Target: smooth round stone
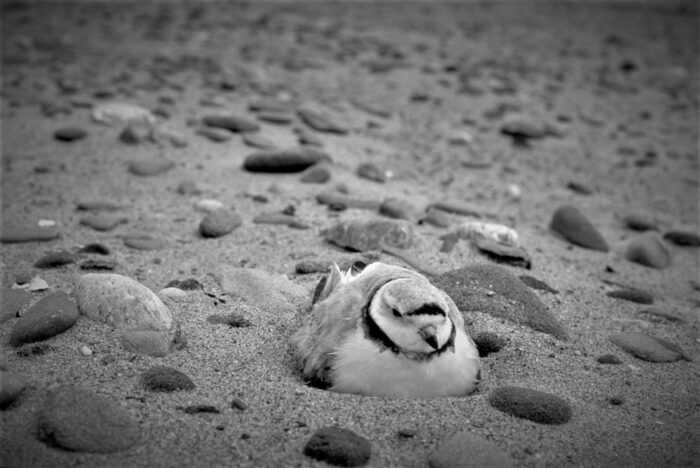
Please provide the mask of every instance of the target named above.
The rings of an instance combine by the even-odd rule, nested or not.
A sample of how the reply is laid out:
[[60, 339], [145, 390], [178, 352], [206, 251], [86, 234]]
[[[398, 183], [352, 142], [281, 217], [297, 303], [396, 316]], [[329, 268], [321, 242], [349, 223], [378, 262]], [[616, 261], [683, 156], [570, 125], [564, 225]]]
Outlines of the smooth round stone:
[[37, 241], [48, 241], [58, 238], [60, 234], [57, 226], [38, 226], [40, 225], [30, 226], [3, 225], [0, 235], [0, 241], [4, 243], [15, 243]]
[[204, 127], [196, 130], [196, 133], [200, 135], [205, 137], [214, 142], [223, 142], [231, 140], [233, 137], [233, 133], [226, 129], [215, 127]]
[[334, 465], [347, 467], [360, 466], [367, 464], [371, 457], [371, 442], [365, 438], [358, 435], [352, 431], [338, 426], [331, 426], [322, 428], [316, 431], [308, 441], [304, 448], [304, 454], [309, 457]]
[[492, 442], [478, 435], [470, 433], [467, 429], [453, 434], [440, 444], [429, 457], [428, 464], [430, 468], [461, 468], [484, 467], [510, 467], [516, 464], [514, 459]]
[[695, 247], [700, 246], [700, 234], [696, 232], [684, 230], [672, 230], [664, 233], [664, 239], [674, 244], [681, 246], [690, 246]]
[[382, 183], [386, 182], [386, 176], [384, 172], [378, 168], [375, 164], [371, 163], [362, 163], [357, 167], [356, 174], [360, 177], [369, 180], [377, 182]]
[[0, 409], [3, 409], [13, 403], [25, 388], [25, 384], [18, 374], [6, 370], [0, 369]]
[[624, 257], [628, 260], [642, 265], [658, 269], [663, 269], [669, 266], [672, 260], [670, 250], [668, 247], [657, 233], [651, 231], [645, 233], [630, 241], [624, 253]]
[[631, 214], [624, 217], [623, 221], [628, 228], [638, 231], [657, 231], [658, 228], [655, 222], [648, 217], [642, 214]]
[[572, 415], [571, 407], [564, 399], [548, 393], [528, 388], [512, 386], [505, 386], [492, 391], [488, 398], [489, 403], [495, 408], [510, 415], [543, 424], [562, 424], [568, 422]]
[[145, 234], [129, 234], [124, 236], [123, 237], [123, 242], [126, 246], [137, 250], [146, 251], [152, 251], [164, 248], [166, 245], [165, 241]]
[[195, 388], [195, 385], [187, 375], [176, 369], [165, 366], [154, 366], [145, 371], [141, 377], [141, 383], [147, 390], [157, 392], [170, 392], [184, 390], [191, 390]]
[[78, 127], [65, 127], [57, 129], [54, 133], [54, 138], [59, 141], [67, 142], [71, 142], [76, 141], [82, 139], [87, 136], [87, 131], [82, 128]]
[[56, 292], [48, 294], [27, 310], [15, 323], [11, 331], [9, 341], [11, 346], [20, 346], [26, 343], [30, 343], [47, 339], [65, 331], [73, 326], [79, 318], [77, 305], [70, 300], [65, 292]]
[[196, 211], [204, 212], [208, 213], [216, 211], [224, 207], [223, 203], [217, 200], [213, 199], [204, 199], [197, 202], [194, 207]]
[[310, 127], [318, 131], [339, 134], [343, 135], [348, 133], [347, 128], [343, 125], [334, 121], [328, 116], [310, 109], [300, 109], [296, 112], [301, 120]]
[[108, 231], [113, 229], [120, 224], [124, 223], [128, 220], [125, 217], [112, 215], [107, 213], [92, 213], [85, 216], [80, 219], [80, 224], [88, 226], [97, 231]]
[[38, 268], [51, 268], [60, 266], [72, 263], [75, 261], [75, 255], [71, 252], [64, 250], [60, 250], [47, 253], [35, 262], [34, 266]]
[[157, 158], [147, 158], [149, 159], [144, 159], [132, 161], [129, 164], [129, 171], [133, 174], [139, 176], [153, 176], [161, 174], [169, 170], [174, 166], [174, 162], [165, 159]]
[[264, 151], [251, 154], [246, 157], [243, 165], [244, 169], [250, 172], [285, 173], [289, 173], [300, 172], [315, 164], [324, 161], [330, 161], [330, 157], [324, 152], [316, 149], [300, 147], [298, 148]]
[[558, 233], [571, 242], [582, 247], [605, 252], [609, 251], [608, 244], [602, 236], [589, 220], [576, 208], [572, 206], [566, 205], [557, 209], [554, 213], [550, 223], [550, 229]]
[[125, 350], [134, 353], [158, 357], [162, 357], [167, 356], [170, 352], [170, 340], [167, 332], [148, 330], [130, 330], [122, 333], [122, 344]]
[[242, 138], [242, 139], [245, 144], [254, 148], [263, 149], [277, 149], [277, 144], [273, 141], [257, 133], [245, 133]]
[[16, 317], [17, 313], [21, 311], [30, 302], [33, 297], [31, 293], [23, 289], [3, 289], [0, 293], [0, 324], [1, 324], [10, 319]]
[[654, 298], [652, 294], [646, 291], [637, 289], [619, 289], [607, 293], [607, 296], [622, 299], [641, 304], [651, 304], [654, 302]]
[[681, 359], [691, 360], [690, 358], [680, 346], [670, 341], [640, 332], [623, 332], [609, 337], [610, 341], [636, 357], [646, 361], [660, 363], [677, 361]]
[[304, 183], [324, 183], [331, 179], [331, 172], [327, 165], [323, 164], [316, 164], [306, 169], [301, 175], [299, 180]]
[[492, 353], [500, 351], [506, 344], [506, 340], [495, 333], [491, 332], [481, 332], [473, 337], [473, 340], [478, 350], [480, 357], [485, 357]]
[[139, 425], [124, 408], [113, 400], [90, 391], [73, 386], [65, 385], [52, 390], [48, 395], [38, 416], [38, 425], [40, 437], [50, 443], [72, 451], [98, 453], [111, 453], [131, 448], [140, 442], [141, 435]]
[[111, 102], [99, 105], [94, 108], [92, 114], [93, 119], [98, 122], [109, 125], [128, 123], [141, 123], [152, 124], [156, 122], [156, 117], [152, 114], [150, 110], [140, 106], [122, 102]]
[[202, 122], [207, 126], [221, 128], [234, 132], [254, 132], [260, 130], [260, 125], [254, 121], [248, 119], [240, 116], [229, 114], [224, 115], [207, 115], [202, 118]]
[[240, 216], [235, 213], [224, 210], [217, 210], [210, 213], [203, 218], [199, 225], [199, 232], [203, 237], [212, 238], [220, 237], [231, 232], [242, 224]]
[[158, 296], [145, 286], [130, 278], [121, 275], [110, 273], [90, 273], [82, 276], [77, 280], [74, 293], [80, 313], [94, 320], [105, 323], [122, 330], [169, 330], [173, 321], [171, 312]]

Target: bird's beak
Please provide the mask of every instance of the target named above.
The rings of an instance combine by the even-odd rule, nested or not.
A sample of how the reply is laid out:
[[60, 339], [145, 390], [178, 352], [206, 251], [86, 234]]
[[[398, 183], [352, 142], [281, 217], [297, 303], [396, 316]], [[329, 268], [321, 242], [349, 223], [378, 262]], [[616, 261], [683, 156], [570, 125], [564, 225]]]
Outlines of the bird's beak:
[[436, 335], [437, 331], [434, 325], [428, 325], [419, 331], [420, 336], [424, 339], [424, 341], [434, 349], [437, 350], [439, 345]]

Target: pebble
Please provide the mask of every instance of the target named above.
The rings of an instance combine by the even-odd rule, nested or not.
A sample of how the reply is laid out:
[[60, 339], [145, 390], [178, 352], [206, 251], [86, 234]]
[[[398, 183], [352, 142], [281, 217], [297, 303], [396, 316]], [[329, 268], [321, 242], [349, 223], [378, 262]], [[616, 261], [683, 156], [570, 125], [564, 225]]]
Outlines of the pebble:
[[582, 247], [605, 252], [609, 251], [608, 244], [599, 232], [583, 214], [575, 207], [569, 205], [565, 205], [558, 208], [554, 213], [550, 223], [550, 229], [558, 233], [571, 242]]
[[259, 131], [260, 125], [254, 121], [243, 117], [231, 114], [223, 114], [219, 115], [207, 115], [202, 118], [202, 122], [207, 126], [221, 128], [238, 133]]
[[50, 391], [38, 415], [38, 426], [40, 437], [48, 442], [74, 452], [109, 453], [129, 449], [140, 443], [141, 433], [139, 425], [120, 404], [114, 400], [79, 387], [64, 385]]
[[357, 168], [356, 173], [358, 177], [362, 178], [376, 182], [383, 183], [387, 180], [385, 173], [380, 169], [373, 163], [361, 163]]
[[101, 259], [87, 259], [79, 264], [79, 267], [84, 270], [114, 270], [118, 266], [117, 262], [113, 260]]
[[327, 165], [323, 163], [319, 163], [309, 167], [303, 171], [299, 179], [303, 183], [324, 183], [330, 180], [331, 176], [331, 172]]
[[146, 390], [157, 392], [170, 392], [184, 390], [191, 390], [195, 388], [195, 385], [189, 376], [178, 370], [167, 366], [153, 366], [144, 372], [141, 377], [141, 382]]
[[649, 230], [657, 231], [659, 230], [655, 222], [645, 215], [639, 214], [631, 214], [624, 217], [623, 221], [628, 228], [638, 231], [651, 231]]
[[260, 149], [277, 149], [277, 144], [273, 141], [257, 133], [245, 133], [242, 138], [243, 142], [249, 146]]
[[248, 110], [255, 112], [280, 112], [280, 113], [292, 111], [294, 107], [293, 103], [273, 98], [261, 98], [250, 102], [248, 106]]
[[99, 200], [89, 200], [85, 201], [82, 201], [77, 204], [77, 209], [83, 211], [117, 211], [123, 208], [123, 206], [109, 201]]
[[196, 405], [185, 406], [187, 407], [177, 406], [176, 408], [188, 414], [211, 413], [218, 414], [221, 412], [217, 408], [211, 405], [198, 404]]
[[364, 252], [370, 250], [378, 250], [384, 245], [401, 249], [407, 249], [413, 244], [414, 234], [412, 226], [405, 221], [347, 221], [341, 222], [321, 232], [325, 240], [346, 249]]
[[200, 195], [203, 191], [197, 182], [193, 180], [187, 180], [181, 181], [178, 185], [176, 189], [177, 193], [184, 195]]
[[615, 365], [619, 365], [623, 363], [622, 362], [616, 355], [610, 354], [600, 355], [596, 360], [597, 362], [603, 364]]
[[517, 231], [504, 225], [493, 223], [474, 221], [468, 221], [460, 225], [458, 229], [458, 233], [461, 238], [474, 240], [480, 238], [487, 238], [503, 244], [516, 247], [519, 246], [519, 237]]
[[354, 99], [350, 101], [356, 108], [374, 116], [388, 119], [392, 116], [392, 112], [387, 108], [366, 100]]
[[25, 388], [24, 382], [18, 374], [0, 368], [0, 409], [5, 409], [16, 400]]
[[156, 117], [152, 114], [150, 110], [140, 106], [122, 102], [112, 102], [99, 105], [93, 108], [92, 117], [96, 122], [111, 125], [127, 123], [139, 123], [152, 124], [156, 122]]
[[663, 269], [669, 266], [672, 260], [670, 250], [658, 233], [651, 231], [642, 234], [629, 242], [623, 256], [628, 260], [646, 266], [658, 269]]
[[446, 213], [440, 210], [432, 208], [429, 208], [423, 218], [419, 222], [419, 224], [427, 223], [432, 225], [436, 227], [445, 228], [449, 227], [450, 221]]
[[197, 290], [202, 290], [203, 286], [201, 282], [193, 278], [187, 278], [189, 279], [179, 280], [179, 279], [168, 282], [165, 287], [168, 288], [176, 288], [182, 290], [188, 291]]
[[683, 317], [667, 310], [656, 307], [650, 307], [639, 310], [639, 313], [646, 314], [650, 315], [655, 318], [662, 318], [669, 321], [674, 322], [684, 322], [685, 320]]
[[511, 116], [501, 127], [500, 132], [505, 135], [509, 136], [513, 139], [514, 143], [522, 143], [527, 144], [528, 140], [533, 139], [540, 139], [549, 135], [549, 131], [545, 125], [527, 116]]
[[355, 208], [366, 209], [374, 211], [378, 210], [381, 203], [379, 201], [366, 199], [361, 199], [335, 191], [330, 190], [326, 190], [316, 195], [317, 202], [332, 207]]
[[429, 205], [428, 209], [434, 209], [443, 211], [449, 213], [480, 218], [485, 214], [482, 210], [464, 202], [458, 201], [438, 201], [440, 202], [435, 202]]
[[269, 311], [282, 311], [293, 312], [308, 302], [308, 297], [306, 289], [290, 281], [286, 276], [273, 274], [259, 269], [241, 268], [222, 266], [216, 277], [217, 281], [223, 290], [233, 297], [241, 299], [262, 310]]
[[75, 303], [70, 300], [65, 292], [59, 291], [45, 296], [27, 310], [14, 324], [10, 334], [9, 341], [10, 345], [16, 347], [25, 344], [48, 339], [71, 328], [78, 321], [79, 313]]
[[538, 296], [517, 277], [502, 267], [490, 264], [476, 264], [449, 271], [430, 279], [433, 284], [444, 291], [454, 300], [460, 311], [467, 314], [471, 311], [484, 312], [496, 317], [505, 319], [517, 324], [525, 325], [537, 331], [544, 332], [563, 340], [568, 339], [568, 334], [561, 323], [550, 313]]
[[293, 115], [289, 113], [285, 112], [273, 111], [262, 111], [257, 114], [257, 118], [262, 121], [275, 124], [283, 125], [287, 125], [292, 123], [293, 119]]
[[245, 411], [248, 407], [247, 403], [242, 399], [240, 397], [234, 396], [231, 401], [231, 408], [234, 409], [241, 411]]
[[17, 317], [17, 314], [28, 304], [29, 304], [32, 298], [32, 294], [26, 290], [20, 289], [3, 289], [0, 296], [1, 301], [0, 306], [0, 325], [9, 319]]
[[167, 332], [148, 330], [130, 330], [122, 333], [122, 345], [126, 351], [134, 353], [156, 357], [162, 357], [167, 356], [170, 352], [170, 340]]
[[332, 133], [344, 135], [348, 133], [348, 129], [344, 126], [334, 121], [328, 116], [322, 113], [306, 108], [302, 108], [297, 111], [297, 114], [304, 123], [315, 130], [322, 132]]
[[121, 132], [118, 137], [121, 142], [126, 144], [133, 145], [140, 144], [149, 140], [154, 141], [155, 137], [152, 126], [141, 123], [129, 123]]
[[334, 465], [347, 467], [360, 466], [367, 464], [371, 457], [371, 444], [369, 440], [357, 434], [350, 430], [337, 426], [331, 426], [318, 429], [307, 442], [304, 448], [304, 454], [309, 457]]
[[120, 224], [127, 222], [127, 218], [106, 213], [92, 213], [85, 216], [80, 219], [80, 224], [88, 226], [97, 231], [110, 231]]
[[500, 351], [507, 343], [505, 339], [492, 332], [480, 332], [473, 337], [474, 342], [478, 350], [480, 357], [485, 357], [492, 353]]
[[66, 142], [71, 142], [79, 140], [85, 138], [87, 135], [87, 131], [80, 127], [63, 127], [58, 129], [54, 133], [54, 138], [59, 141]]
[[262, 213], [254, 218], [253, 222], [257, 224], [264, 224], [283, 225], [297, 229], [307, 229], [310, 227], [299, 220], [299, 219], [292, 215], [288, 215], [283, 213]]
[[169, 301], [174, 302], [178, 302], [178, 301], [187, 297], [187, 293], [181, 289], [176, 287], [167, 287], [160, 290], [157, 294], [163, 301], [167, 303]]
[[306, 128], [301, 127], [294, 130], [297, 135], [299, 144], [319, 147], [323, 147], [324, 143], [322, 139], [316, 135]]
[[214, 142], [223, 142], [231, 140], [233, 137], [233, 133], [227, 129], [215, 127], [202, 127], [197, 129], [195, 133], [209, 139]]
[[202, 236], [206, 238], [215, 238], [223, 236], [231, 232], [242, 224], [242, 221], [239, 215], [233, 212], [227, 210], [221, 209], [212, 212], [206, 215], [201, 221], [199, 225], [199, 231]]
[[631, 354], [645, 361], [661, 363], [666, 362], [673, 362], [681, 359], [692, 360], [680, 346], [670, 341], [640, 332], [623, 332], [609, 337], [610, 341]]
[[496, 262], [509, 264], [527, 269], [531, 269], [532, 263], [531, 258], [527, 251], [522, 247], [502, 243], [489, 238], [477, 238], [474, 243], [477, 248], [488, 257]]
[[158, 296], [145, 286], [130, 278], [121, 275], [110, 273], [89, 273], [78, 278], [74, 289], [74, 293], [80, 313], [93, 320], [105, 323], [122, 330], [169, 330], [173, 321], [171, 312]]
[[301, 147], [297, 148], [263, 151], [251, 154], [246, 157], [243, 165], [244, 169], [250, 172], [285, 173], [291, 173], [303, 171], [309, 167], [323, 161], [330, 161], [329, 155], [321, 150]]
[[37, 268], [51, 268], [60, 266], [72, 263], [75, 261], [75, 254], [69, 251], [65, 250], [59, 250], [50, 252], [44, 255], [35, 262], [34, 265]]
[[560, 293], [555, 289], [554, 289], [545, 282], [531, 276], [525, 275], [520, 275], [519, 277], [526, 285], [532, 289], [543, 291], [554, 294]]
[[136, 234], [128, 234], [123, 236], [122, 239], [125, 246], [138, 250], [145, 251], [152, 251], [161, 249], [165, 247], [166, 243], [161, 239], [144, 234], [134, 233]]
[[582, 182], [576, 181], [569, 181], [567, 184], [567, 188], [576, 193], [582, 195], [590, 195], [595, 191], [591, 187], [586, 184]]
[[48, 283], [45, 280], [38, 276], [32, 278], [28, 286], [28, 290], [32, 292], [41, 291], [48, 289], [49, 287]]
[[679, 246], [690, 246], [695, 247], [700, 246], [700, 233], [687, 230], [672, 230], [664, 233], [664, 239], [670, 242]]
[[571, 419], [572, 413], [571, 407], [564, 399], [549, 393], [527, 388], [512, 386], [506, 386], [493, 390], [488, 397], [489, 404], [498, 410], [519, 418], [527, 419], [540, 424], [562, 424], [567, 422]]
[[169, 170], [175, 166], [174, 162], [166, 159], [151, 157], [150, 157], [129, 162], [128, 169], [132, 174], [139, 176], [153, 176], [161, 174]]
[[610, 297], [624, 299], [633, 302], [643, 304], [651, 304], [654, 302], [654, 298], [652, 294], [646, 291], [637, 289], [629, 288], [624, 288], [626, 289], [621, 289], [610, 291], [606, 295]]
[[379, 214], [396, 219], [410, 220], [415, 219], [417, 210], [416, 207], [406, 200], [393, 197], [383, 200], [379, 208]]
[[465, 429], [452, 434], [439, 444], [428, 459], [428, 467], [433, 468], [458, 468], [481, 467], [507, 467], [516, 466], [516, 461], [494, 443], [483, 437], [472, 433]]
[[224, 207], [223, 203], [217, 200], [213, 199], [204, 199], [195, 203], [194, 208], [197, 211], [204, 212], [208, 213], [216, 211]]
[[60, 235], [57, 226], [49, 226], [43, 227], [38, 225], [32, 226], [20, 226], [6, 224], [2, 226], [2, 230], [0, 234], [0, 241], [4, 243], [15, 243], [37, 241], [47, 241], [57, 239]]

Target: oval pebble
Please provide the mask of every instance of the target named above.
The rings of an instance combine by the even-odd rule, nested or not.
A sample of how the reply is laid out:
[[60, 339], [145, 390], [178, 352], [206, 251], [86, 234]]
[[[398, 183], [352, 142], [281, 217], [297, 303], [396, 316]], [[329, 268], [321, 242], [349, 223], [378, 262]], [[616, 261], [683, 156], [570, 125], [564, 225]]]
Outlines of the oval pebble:
[[235, 133], [244, 132], [254, 132], [260, 130], [260, 125], [254, 121], [237, 115], [229, 114], [222, 114], [218, 115], [207, 115], [202, 118], [202, 122], [207, 126], [225, 129]]
[[131, 122], [153, 124], [157, 120], [150, 110], [140, 106], [128, 103], [120, 102], [109, 102], [97, 106], [93, 109], [92, 114], [93, 119], [99, 123], [110, 125]]
[[622, 364], [622, 361], [616, 356], [612, 354], [606, 354], [599, 356], [596, 360], [596, 361], [602, 364], [617, 365]]
[[25, 388], [25, 384], [18, 374], [6, 370], [0, 369], [0, 409], [3, 409], [13, 403]]
[[194, 208], [197, 211], [209, 213], [223, 208], [223, 203], [217, 200], [213, 199], [204, 199], [195, 203]]
[[455, 433], [439, 444], [433, 453], [428, 457], [428, 464], [430, 468], [458, 468], [481, 467], [510, 467], [516, 464], [514, 459], [492, 442], [476, 434], [472, 434], [466, 429]]
[[358, 177], [362, 178], [376, 182], [382, 183], [386, 182], [386, 174], [373, 163], [362, 163], [356, 168], [356, 173]]
[[141, 377], [141, 382], [146, 390], [157, 392], [170, 392], [184, 390], [191, 390], [195, 388], [195, 385], [187, 375], [176, 369], [166, 366], [154, 366], [145, 371]]
[[392, 197], [383, 200], [379, 208], [379, 213], [390, 218], [409, 220], [415, 218], [416, 208], [409, 201]]
[[243, 165], [244, 169], [250, 172], [285, 173], [289, 173], [300, 172], [315, 164], [324, 161], [331, 161], [327, 153], [317, 149], [300, 147], [302, 148], [297, 148], [263, 151], [251, 154], [246, 157]]
[[59, 141], [66, 142], [71, 142], [76, 141], [82, 139], [87, 136], [87, 131], [80, 127], [63, 127], [55, 130], [54, 134], [54, 138]]
[[623, 332], [609, 337], [610, 341], [636, 357], [646, 361], [660, 363], [677, 361], [681, 359], [691, 360], [690, 358], [680, 346], [670, 341], [640, 332]]
[[38, 225], [30, 226], [24, 226], [10, 225], [6, 223], [6, 224], [2, 226], [2, 230], [0, 233], [0, 241], [4, 243], [15, 243], [37, 241], [48, 241], [58, 238], [60, 234], [57, 226], [49, 226], [43, 227]]
[[170, 340], [168, 334], [165, 332], [149, 330], [130, 330], [122, 333], [122, 345], [126, 351], [156, 357], [162, 357], [167, 356], [170, 352]]
[[626, 300], [637, 303], [644, 304], [651, 304], [654, 302], [654, 298], [652, 294], [646, 291], [637, 289], [628, 288], [624, 289], [620, 289], [607, 292], [607, 296]]
[[316, 164], [306, 169], [301, 175], [299, 179], [302, 183], [324, 183], [331, 179], [331, 172], [327, 165], [323, 164]]
[[92, 213], [85, 216], [80, 219], [80, 224], [88, 226], [97, 231], [108, 231], [113, 229], [117, 226], [127, 221], [127, 218], [121, 216], [117, 216], [105, 213]]
[[69, 251], [63, 250], [59, 250], [57, 251], [49, 252], [37, 260], [34, 264], [35, 267], [40, 268], [51, 268], [60, 266], [72, 263], [75, 261], [75, 254]]
[[65, 292], [60, 291], [46, 295], [24, 313], [15, 323], [11, 331], [9, 341], [11, 346], [17, 346], [47, 339], [65, 331], [72, 327], [78, 321], [79, 313], [76, 304], [70, 300]]
[[690, 246], [695, 247], [700, 246], [700, 234], [696, 232], [684, 230], [672, 230], [664, 233], [664, 239], [674, 244], [681, 246]]
[[582, 247], [605, 252], [609, 251], [608, 244], [602, 236], [589, 220], [576, 208], [568, 204], [557, 209], [553, 215], [550, 224], [550, 229], [558, 233], [571, 242]]
[[208, 238], [218, 238], [231, 232], [242, 224], [242, 220], [238, 214], [225, 210], [217, 210], [210, 213], [202, 219], [199, 225], [199, 231], [202, 236]]
[[128, 167], [130, 172], [135, 175], [144, 177], [160, 175], [174, 167], [174, 162], [166, 159], [152, 157], [131, 161]]
[[343, 135], [348, 133], [347, 128], [339, 123], [335, 122], [332, 118], [324, 114], [308, 108], [302, 108], [297, 111], [299, 118], [307, 125], [315, 130], [322, 132], [334, 133]]
[[126, 246], [137, 250], [148, 251], [158, 250], [165, 247], [166, 243], [161, 239], [144, 234], [128, 234], [123, 236], [123, 242]]
[[310, 457], [333, 465], [349, 467], [366, 465], [371, 457], [371, 442], [365, 438], [358, 435], [352, 431], [338, 426], [329, 426], [317, 430], [307, 442], [304, 448], [304, 454]]
[[485, 357], [492, 353], [499, 352], [506, 344], [506, 340], [495, 333], [491, 332], [482, 332], [472, 337], [477, 349], [480, 357]]
[[273, 141], [257, 133], [245, 133], [242, 138], [243, 142], [249, 146], [260, 149], [277, 149], [277, 144]]
[[105, 323], [122, 330], [166, 330], [170, 328], [173, 320], [171, 312], [158, 296], [145, 286], [130, 278], [121, 275], [110, 273], [89, 273], [78, 278], [75, 286], [74, 293], [80, 313], [93, 320]]
[[552, 394], [528, 388], [513, 386], [505, 386], [492, 391], [488, 398], [489, 403], [495, 408], [510, 415], [543, 424], [562, 424], [568, 422], [572, 415], [571, 407], [565, 400]]
[[47, 396], [38, 416], [38, 425], [40, 438], [68, 450], [80, 452], [111, 453], [131, 448], [140, 441], [141, 435], [139, 425], [124, 408], [111, 399], [81, 388], [65, 385], [52, 390]]
[[233, 138], [233, 134], [228, 130], [223, 128], [213, 127], [203, 127], [196, 130], [196, 133], [214, 142], [223, 142], [231, 140]]
[[628, 260], [642, 265], [658, 269], [663, 269], [667, 267], [671, 264], [671, 253], [668, 247], [657, 233], [650, 231], [641, 235], [630, 241], [624, 253], [624, 257]]

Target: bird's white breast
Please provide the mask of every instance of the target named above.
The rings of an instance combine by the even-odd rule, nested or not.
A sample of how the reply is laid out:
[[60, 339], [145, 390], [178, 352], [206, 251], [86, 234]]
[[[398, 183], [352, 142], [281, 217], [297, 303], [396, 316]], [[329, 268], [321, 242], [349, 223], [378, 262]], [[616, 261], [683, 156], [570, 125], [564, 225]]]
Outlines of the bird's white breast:
[[448, 350], [427, 360], [414, 360], [380, 347], [373, 341], [367, 338], [361, 329], [357, 329], [337, 350], [331, 379], [333, 383], [332, 390], [345, 393], [354, 393], [405, 398], [429, 398], [449, 396], [463, 396], [474, 390], [480, 366], [478, 353], [464, 332], [460, 330], [456, 334], [454, 352]]

